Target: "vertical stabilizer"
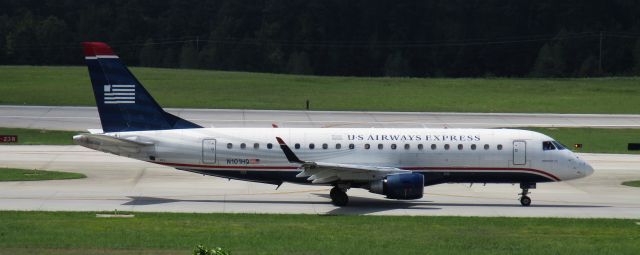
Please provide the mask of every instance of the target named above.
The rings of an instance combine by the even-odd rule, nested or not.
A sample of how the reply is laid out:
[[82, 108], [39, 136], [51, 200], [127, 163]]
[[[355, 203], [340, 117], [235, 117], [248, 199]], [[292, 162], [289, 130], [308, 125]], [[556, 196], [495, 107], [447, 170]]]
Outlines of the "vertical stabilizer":
[[99, 113], [103, 131], [110, 132], [156, 130], [194, 128], [201, 128], [201, 126], [185, 120], [164, 111], [148, 92], [120, 60], [106, 43], [98, 42], [83, 42], [85, 60], [88, 67], [96, 103]]

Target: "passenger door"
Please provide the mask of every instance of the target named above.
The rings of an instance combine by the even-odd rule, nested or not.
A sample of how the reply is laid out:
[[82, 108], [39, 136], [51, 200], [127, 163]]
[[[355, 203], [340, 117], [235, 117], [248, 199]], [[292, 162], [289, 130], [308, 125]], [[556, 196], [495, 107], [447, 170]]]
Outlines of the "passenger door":
[[215, 164], [216, 162], [216, 139], [203, 139], [202, 144], [202, 162], [205, 164]]
[[513, 144], [513, 164], [516, 165], [525, 165], [526, 163], [526, 142], [524, 141], [514, 141]]

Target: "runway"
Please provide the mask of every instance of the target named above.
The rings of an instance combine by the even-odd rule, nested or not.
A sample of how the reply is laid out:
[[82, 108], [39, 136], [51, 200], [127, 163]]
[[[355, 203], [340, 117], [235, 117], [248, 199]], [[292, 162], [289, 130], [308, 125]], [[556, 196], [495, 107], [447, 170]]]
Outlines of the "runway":
[[482, 185], [448, 184], [425, 187], [425, 197], [419, 200], [407, 201], [388, 200], [364, 190], [354, 189], [348, 191], [351, 201], [348, 207], [339, 208], [332, 205], [328, 196], [328, 187], [285, 184], [277, 190], [271, 185], [236, 181], [184, 172], [170, 168], [94, 151], [77, 146], [0, 146], [0, 167], [32, 168], [86, 173], [87, 179], [29, 182], [0, 182], [0, 210], [89, 211], [94, 211], [175, 212], [282, 213], [384, 215], [451, 215], [474, 216], [612, 218], [640, 218], [640, 189], [619, 185], [624, 180], [640, 179], [640, 155], [586, 154], [579, 155], [595, 167], [595, 174], [587, 178], [568, 182], [538, 184], [538, 188], [532, 191], [533, 206], [522, 208], [517, 200], [518, 187], [513, 185], [495, 184]]
[[[530, 114], [508, 113], [443, 113], [421, 112], [416, 113], [398, 112], [358, 112], [340, 111], [336, 112], [320, 111], [285, 111], [263, 110], [223, 110], [201, 109], [167, 109], [167, 111], [206, 127], [269, 127], [273, 124], [283, 127], [333, 127], [337, 128], [366, 127], [383, 128], [387, 127], [402, 128], [444, 127], [453, 128], [484, 128], [507, 127], [588, 127], [611, 128], [640, 128], [640, 115], [579, 114]], [[50, 129], [83, 131], [87, 129], [101, 128], [96, 107], [62, 107], [40, 106], [0, 106], [0, 126], [5, 127]]]

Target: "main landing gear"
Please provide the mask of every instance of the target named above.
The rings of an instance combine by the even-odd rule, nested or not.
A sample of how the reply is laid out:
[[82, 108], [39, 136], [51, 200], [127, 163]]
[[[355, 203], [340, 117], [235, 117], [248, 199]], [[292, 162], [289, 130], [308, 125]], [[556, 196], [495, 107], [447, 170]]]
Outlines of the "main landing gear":
[[520, 183], [520, 188], [522, 189], [522, 193], [518, 194], [521, 195], [520, 199], [519, 199], [522, 206], [530, 206], [531, 202], [531, 198], [527, 196], [529, 193], [529, 189], [534, 189], [536, 188], [536, 184], [534, 183]]
[[336, 206], [345, 206], [347, 205], [349, 200], [348, 196], [346, 192], [348, 188], [344, 187], [340, 187], [340, 185], [337, 185], [332, 188], [330, 192], [330, 197], [332, 201], [332, 204]]

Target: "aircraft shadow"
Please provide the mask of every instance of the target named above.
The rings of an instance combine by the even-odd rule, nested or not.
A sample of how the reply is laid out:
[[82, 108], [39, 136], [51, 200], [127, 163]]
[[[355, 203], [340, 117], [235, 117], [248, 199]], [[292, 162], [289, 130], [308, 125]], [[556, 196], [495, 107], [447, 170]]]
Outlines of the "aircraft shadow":
[[136, 205], [140, 206], [161, 204], [179, 202], [187, 202], [210, 203], [242, 203], [265, 204], [271, 204], [269, 203], [278, 204], [325, 204], [325, 202], [319, 201], [294, 201], [272, 200], [241, 200], [219, 199], [180, 199], [164, 198], [156, 197], [134, 196], [128, 196], [132, 200], [121, 205]]
[[[354, 196], [350, 196], [349, 205], [345, 207], [338, 207], [327, 212], [328, 215], [361, 214], [367, 214], [385, 211], [401, 209], [418, 210], [440, 210], [444, 207], [522, 207], [515, 199], [513, 203], [497, 203], [493, 204], [481, 203], [435, 203], [432, 201], [418, 200], [420, 201], [409, 201], [380, 199]], [[130, 200], [122, 205], [144, 206], [180, 202], [213, 203], [238, 203], [261, 204], [294, 204], [307, 205], [311, 204], [326, 205], [330, 205], [329, 195], [325, 194], [313, 193], [311, 194], [327, 199], [327, 201], [303, 201], [269, 200], [240, 200], [218, 199], [180, 199], [140, 196], [129, 196]], [[601, 208], [610, 206], [588, 205], [571, 205], [561, 204], [555, 205], [549, 204], [539, 205], [533, 204], [530, 208]]]

